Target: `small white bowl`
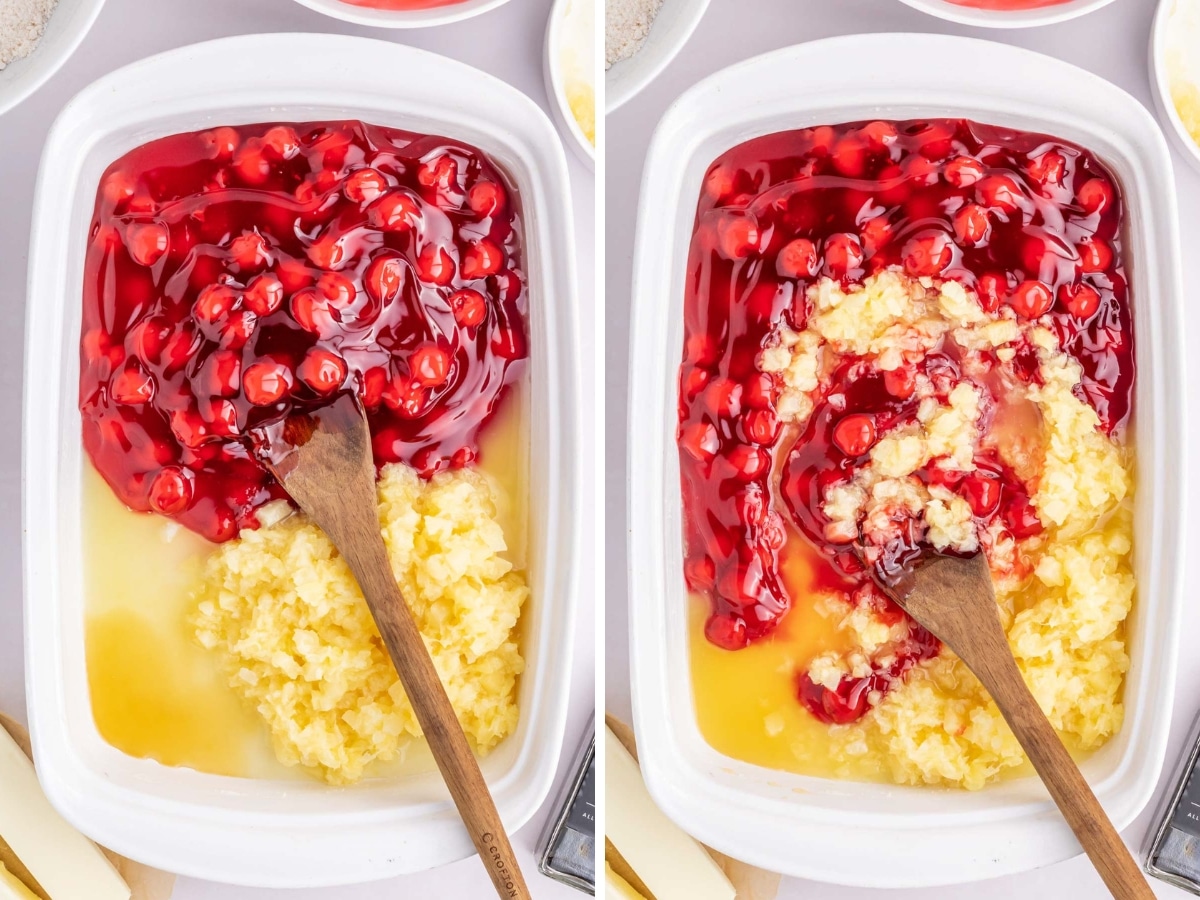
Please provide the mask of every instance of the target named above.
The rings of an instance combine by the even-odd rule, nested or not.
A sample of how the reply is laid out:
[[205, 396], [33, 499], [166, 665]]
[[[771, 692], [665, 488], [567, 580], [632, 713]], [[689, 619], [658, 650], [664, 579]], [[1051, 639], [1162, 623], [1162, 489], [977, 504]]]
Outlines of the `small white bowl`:
[[55, 74], [74, 52], [88, 32], [104, 5], [104, 0], [58, 0], [58, 4], [47, 23], [42, 38], [29, 56], [12, 62], [0, 72], [0, 116], [30, 96]]
[[709, 5], [709, 0], [664, 0], [642, 47], [633, 56], [617, 63], [607, 70], [605, 78], [606, 90], [606, 112], [611, 114], [637, 94], [659, 75], [682, 48], [694, 31]]
[[[1149, 59], [1154, 98], [1160, 121], [1170, 121], [1170, 132], [1178, 150], [1193, 167], [1200, 171], [1200, 145], [1186, 129], [1171, 95], [1170, 76], [1167, 67], [1168, 33], [1173, 23], [1176, 13], [1189, 3], [1196, 7], [1195, 15], [1200, 16], [1200, 0], [1161, 0], [1152, 30]], [[1200, 60], [1192, 64], [1192, 72], [1200, 78]], [[1200, 44], [1193, 49], [1194, 54], [1200, 55]]]
[[[595, 0], [556, 0], [549, 18], [546, 33], [543, 64], [543, 72], [547, 93], [553, 101], [551, 109], [560, 132], [569, 136], [572, 149], [589, 168], [595, 168], [595, 146], [587, 137], [571, 109], [566, 93], [565, 55], [573, 51], [579, 55], [579, 68], [590, 74], [587, 79], [595, 96], [594, 72], [595, 62]], [[572, 28], [580, 29], [573, 33]]]
[[465, 20], [501, 6], [509, 0], [469, 0], [426, 9], [398, 10], [381, 9], [357, 5], [341, 0], [295, 0], [300, 4], [331, 17], [350, 23], [385, 28], [418, 28], [436, 26]]
[[1017, 10], [984, 9], [971, 7], [945, 0], [901, 0], [907, 5], [945, 20], [961, 24], [992, 28], [1021, 28], [1055, 24], [1079, 17], [1108, 5], [1114, 0], [1075, 0], [1033, 9]]

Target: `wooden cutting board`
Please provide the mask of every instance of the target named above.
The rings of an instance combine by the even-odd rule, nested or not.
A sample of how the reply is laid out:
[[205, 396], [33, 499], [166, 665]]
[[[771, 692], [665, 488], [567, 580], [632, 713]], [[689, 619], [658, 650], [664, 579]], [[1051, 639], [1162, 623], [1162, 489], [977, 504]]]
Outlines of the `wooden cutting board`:
[[[169, 900], [173, 892], [175, 881], [175, 876], [130, 860], [105, 848], [99, 847], [118, 871], [131, 889], [131, 900]], [[32, 761], [32, 748], [28, 732], [20, 723], [0, 712], [0, 726], [6, 730]]]
[[[781, 881], [781, 876], [736, 860], [703, 845], [706, 851], [720, 867], [736, 890], [737, 900], [777, 900]], [[606, 724], [634, 759], [638, 759], [634, 734], [630, 726], [610, 714], [605, 715]]]

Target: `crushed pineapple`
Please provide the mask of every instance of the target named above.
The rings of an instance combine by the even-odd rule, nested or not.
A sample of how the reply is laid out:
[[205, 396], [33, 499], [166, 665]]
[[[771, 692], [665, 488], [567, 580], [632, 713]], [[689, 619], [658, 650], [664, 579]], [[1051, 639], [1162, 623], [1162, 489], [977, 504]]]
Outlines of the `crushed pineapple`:
[[[335, 785], [360, 780], [369, 762], [394, 760], [421, 730], [349, 568], [320, 529], [300, 515], [292, 515], [221, 546], [208, 560], [202, 587], [197, 591], [194, 622], [197, 640], [221, 658], [231, 686], [267, 720], [277, 756], [284, 764], [305, 766]], [[496, 517], [495, 488], [483, 475], [465, 470], [443, 473], [426, 483], [405, 465], [386, 466], [378, 485], [380, 521], [396, 578], [412, 610], [463, 728], [477, 750], [485, 753], [515, 729], [518, 718], [516, 686], [524, 664], [518, 645], [517, 626], [528, 591], [524, 577], [505, 559], [506, 541]]]

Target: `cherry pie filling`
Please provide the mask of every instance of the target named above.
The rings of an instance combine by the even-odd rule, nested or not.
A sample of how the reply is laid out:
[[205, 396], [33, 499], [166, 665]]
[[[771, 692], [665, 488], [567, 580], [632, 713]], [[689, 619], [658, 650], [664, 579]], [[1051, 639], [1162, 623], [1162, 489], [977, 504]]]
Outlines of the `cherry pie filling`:
[[[770, 638], [802, 594], [839, 594], [889, 624], [907, 618], [878, 588], [923, 553], [987, 550], [1036, 538], [1046, 529], [1033, 502], [1039, 475], [1011, 450], [1039, 425], [1025, 397], [1042, 387], [1044, 350], [1033, 336], [1046, 335], [1082, 370], [1073, 394], [1095, 411], [1100, 433], [1120, 441], [1131, 412], [1134, 365], [1119, 186], [1107, 168], [1085, 149], [1055, 138], [956, 119], [897, 122], [859, 122], [769, 135], [735, 147], [712, 164], [704, 180], [688, 262], [684, 354], [679, 374], [678, 439], [685, 526], [684, 573], [689, 590], [708, 599], [707, 640], [731, 652]], [[800, 402], [786, 384], [806, 363], [800, 354], [810, 323], [857, 291], [884, 291], [897, 283], [931, 306], [965, 296], [972, 307], [960, 313], [982, 330], [996, 320], [1013, 333], [1001, 349], [970, 342], [951, 326], [935, 335], [896, 332], [896, 347], [826, 352]], [[877, 449], [886, 436], [898, 453], [905, 438], [927, 426], [940, 410], [985, 434], [964, 459], [933, 455], [905, 476], [915, 490], [967, 511], [967, 527], [951, 546], [930, 538], [931, 526], [919, 514], [882, 510], [883, 521], [838, 522], [829, 515], [833, 496], [879, 484]], [[815, 717], [827, 723], [856, 721], [913, 666], [940, 653], [939, 642], [913, 622], [893, 652], [832, 684], [799, 674], [795, 693]], [[799, 541], [816, 563], [813, 585], [788, 585], [780, 567], [785, 545]], [[879, 363], [892, 350], [901, 362]]]
[[127, 153], [102, 176], [86, 256], [81, 347], [80, 401], [85, 449], [100, 474], [127, 507], [168, 516], [217, 543], [258, 525], [256, 510], [286, 494], [248, 451], [250, 430], [326, 405], [338, 394], [354, 391], [367, 409], [377, 465], [403, 461], [425, 476], [476, 461], [479, 434], [524, 371], [528, 352], [518, 204], [503, 175], [479, 150], [456, 141], [347, 121], [226, 127], [158, 139]]

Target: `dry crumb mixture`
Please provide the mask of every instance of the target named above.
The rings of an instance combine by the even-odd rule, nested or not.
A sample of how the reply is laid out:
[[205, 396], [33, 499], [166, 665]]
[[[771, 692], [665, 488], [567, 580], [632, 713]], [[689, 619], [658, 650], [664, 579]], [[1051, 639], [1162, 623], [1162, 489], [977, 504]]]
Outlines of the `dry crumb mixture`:
[[57, 5], [57, 0], [0, 0], [0, 70], [6, 68], [9, 63], [27, 56], [33, 51], [43, 34], [46, 23]]
[[644, 43], [662, 4], [662, 0], [609, 0], [606, 4], [605, 31], [606, 70], [615, 64], [636, 54]]

